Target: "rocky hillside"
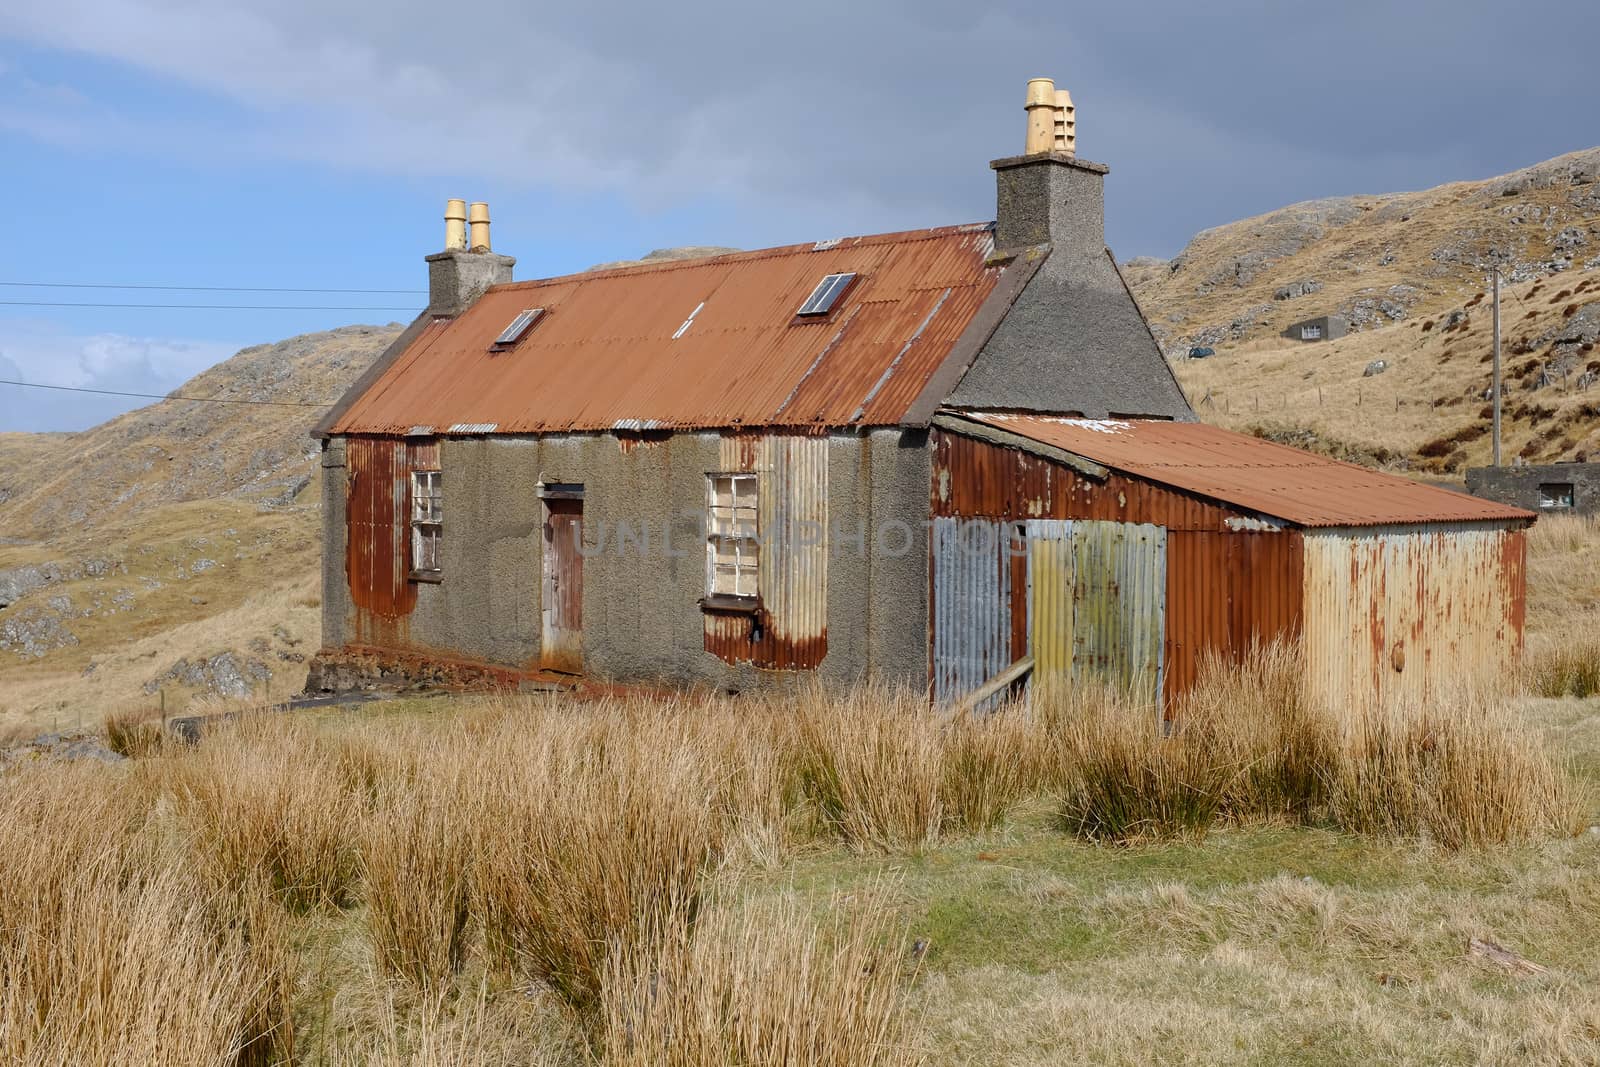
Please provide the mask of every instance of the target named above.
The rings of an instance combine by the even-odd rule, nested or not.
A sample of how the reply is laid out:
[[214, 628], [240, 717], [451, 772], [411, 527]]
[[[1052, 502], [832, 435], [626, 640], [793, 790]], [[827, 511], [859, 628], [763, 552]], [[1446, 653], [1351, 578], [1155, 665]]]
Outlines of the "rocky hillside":
[[[303, 683], [301, 663], [319, 640], [316, 449], [307, 434], [326, 404], [339, 396], [401, 330], [393, 325], [348, 327], [247, 349], [181, 386], [176, 394], [256, 401], [251, 405], [164, 400], [78, 434], [0, 434], [0, 718], [0, 729], [75, 728], [83, 718], [166, 699], [172, 711], [198, 696], [217, 699], [284, 695]], [[305, 403], [317, 406], [260, 406], [262, 401]]]
[[[1600, 161], [1600, 149], [1589, 148], [1490, 180], [1449, 184], [1425, 191], [1310, 201], [1199, 233], [1172, 261], [1138, 259], [1124, 265], [1127, 275], [1203, 418], [1406, 469], [1449, 475], [1488, 456], [1485, 404], [1492, 337], [1486, 290], [1488, 267], [1499, 263], [1504, 277], [1502, 332], [1507, 372], [1507, 456], [1544, 461], [1600, 454]], [[1338, 341], [1307, 344], [1280, 336], [1290, 324], [1329, 313], [1346, 317], [1352, 334]], [[1214, 348], [1217, 356], [1203, 361], [1184, 359], [1195, 345]]]

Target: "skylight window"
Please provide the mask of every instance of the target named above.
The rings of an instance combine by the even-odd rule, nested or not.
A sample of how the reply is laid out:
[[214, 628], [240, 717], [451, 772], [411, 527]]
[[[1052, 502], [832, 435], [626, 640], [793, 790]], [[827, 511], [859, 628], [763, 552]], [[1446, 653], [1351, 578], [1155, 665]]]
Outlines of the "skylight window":
[[501, 350], [513, 347], [544, 314], [544, 308], [534, 308], [521, 311], [493, 342], [491, 346], [491, 350]]
[[825, 276], [797, 312], [801, 316], [818, 316], [827, 314], [857, 275], [853, 273], [838, 273]]

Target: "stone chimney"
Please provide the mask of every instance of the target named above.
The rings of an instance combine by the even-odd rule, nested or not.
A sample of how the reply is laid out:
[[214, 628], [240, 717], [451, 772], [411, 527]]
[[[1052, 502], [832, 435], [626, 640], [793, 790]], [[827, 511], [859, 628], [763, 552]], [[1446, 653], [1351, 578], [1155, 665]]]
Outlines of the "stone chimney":
[[1108, 166], [1077, 159], [1075, 110], [1068, 91], [1056, 89], [1051, 78], [1030, 79], [1026, 101], [1027, 125], [1024, 154], [991, 161], [997, 177], [996, 248], [1005, 252], [1046, 243], [1053, 245], [1052, 258], [1092, 257], [1097, 261], [1105, 257], [1103, 182]]
[[486, 203], [472, 203], [470, 210], [470, 248], [468, 241], [468, 209], [464, 200], [452, 199], [447, 202], [445, 213], [446, 229], [444, 250], [425, 257], [429, 267], [429, 314], [437, 316], [455, 316], [466, 310], [489, 286], [512, 282], [515, 258], [491, 251], [489, 209]]

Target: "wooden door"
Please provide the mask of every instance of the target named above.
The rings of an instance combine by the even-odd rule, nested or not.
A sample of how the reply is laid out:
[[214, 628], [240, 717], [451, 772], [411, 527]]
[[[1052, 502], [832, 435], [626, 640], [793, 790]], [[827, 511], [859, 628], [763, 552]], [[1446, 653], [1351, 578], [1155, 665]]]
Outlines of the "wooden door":
[[575, 674], [582, 673], [582, 609], [583, 575], [582, 532], [582, 499], [548, 499], [544, 535], [542, 606], [541, 668]]

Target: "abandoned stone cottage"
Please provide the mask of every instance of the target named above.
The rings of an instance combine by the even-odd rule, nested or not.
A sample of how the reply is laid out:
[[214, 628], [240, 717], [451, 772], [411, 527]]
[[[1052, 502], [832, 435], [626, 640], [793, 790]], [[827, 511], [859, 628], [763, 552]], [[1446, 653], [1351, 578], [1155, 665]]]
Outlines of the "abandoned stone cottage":
[[1076, 158], [1071, 102], [1047, 80], [1029, 82], [1026, 154], [996, 161], [996, 220], [512, 282], [512, 259], [490, 251], [486, 206], [448, 205], [445, 251], [429, 256], [430, 305], [320, 424], [325, 532], [323, 643], [309, 686], [337, 689], [386, 675], [518, 681], [569, 677], [740, 690], [807, 676], [910, 684], [952, 701], [1003, 675], [1111, 679], [1153, 696], [1181, 693], [1208, 652], [1239, 655], [1256, 639], [1302, 638], [1328, 695], [1419, 691], [1468, 667], [1504, 665], [1521, 644], [1524, 513], [1198, 424], [1103, 241], [1103, 166]]

